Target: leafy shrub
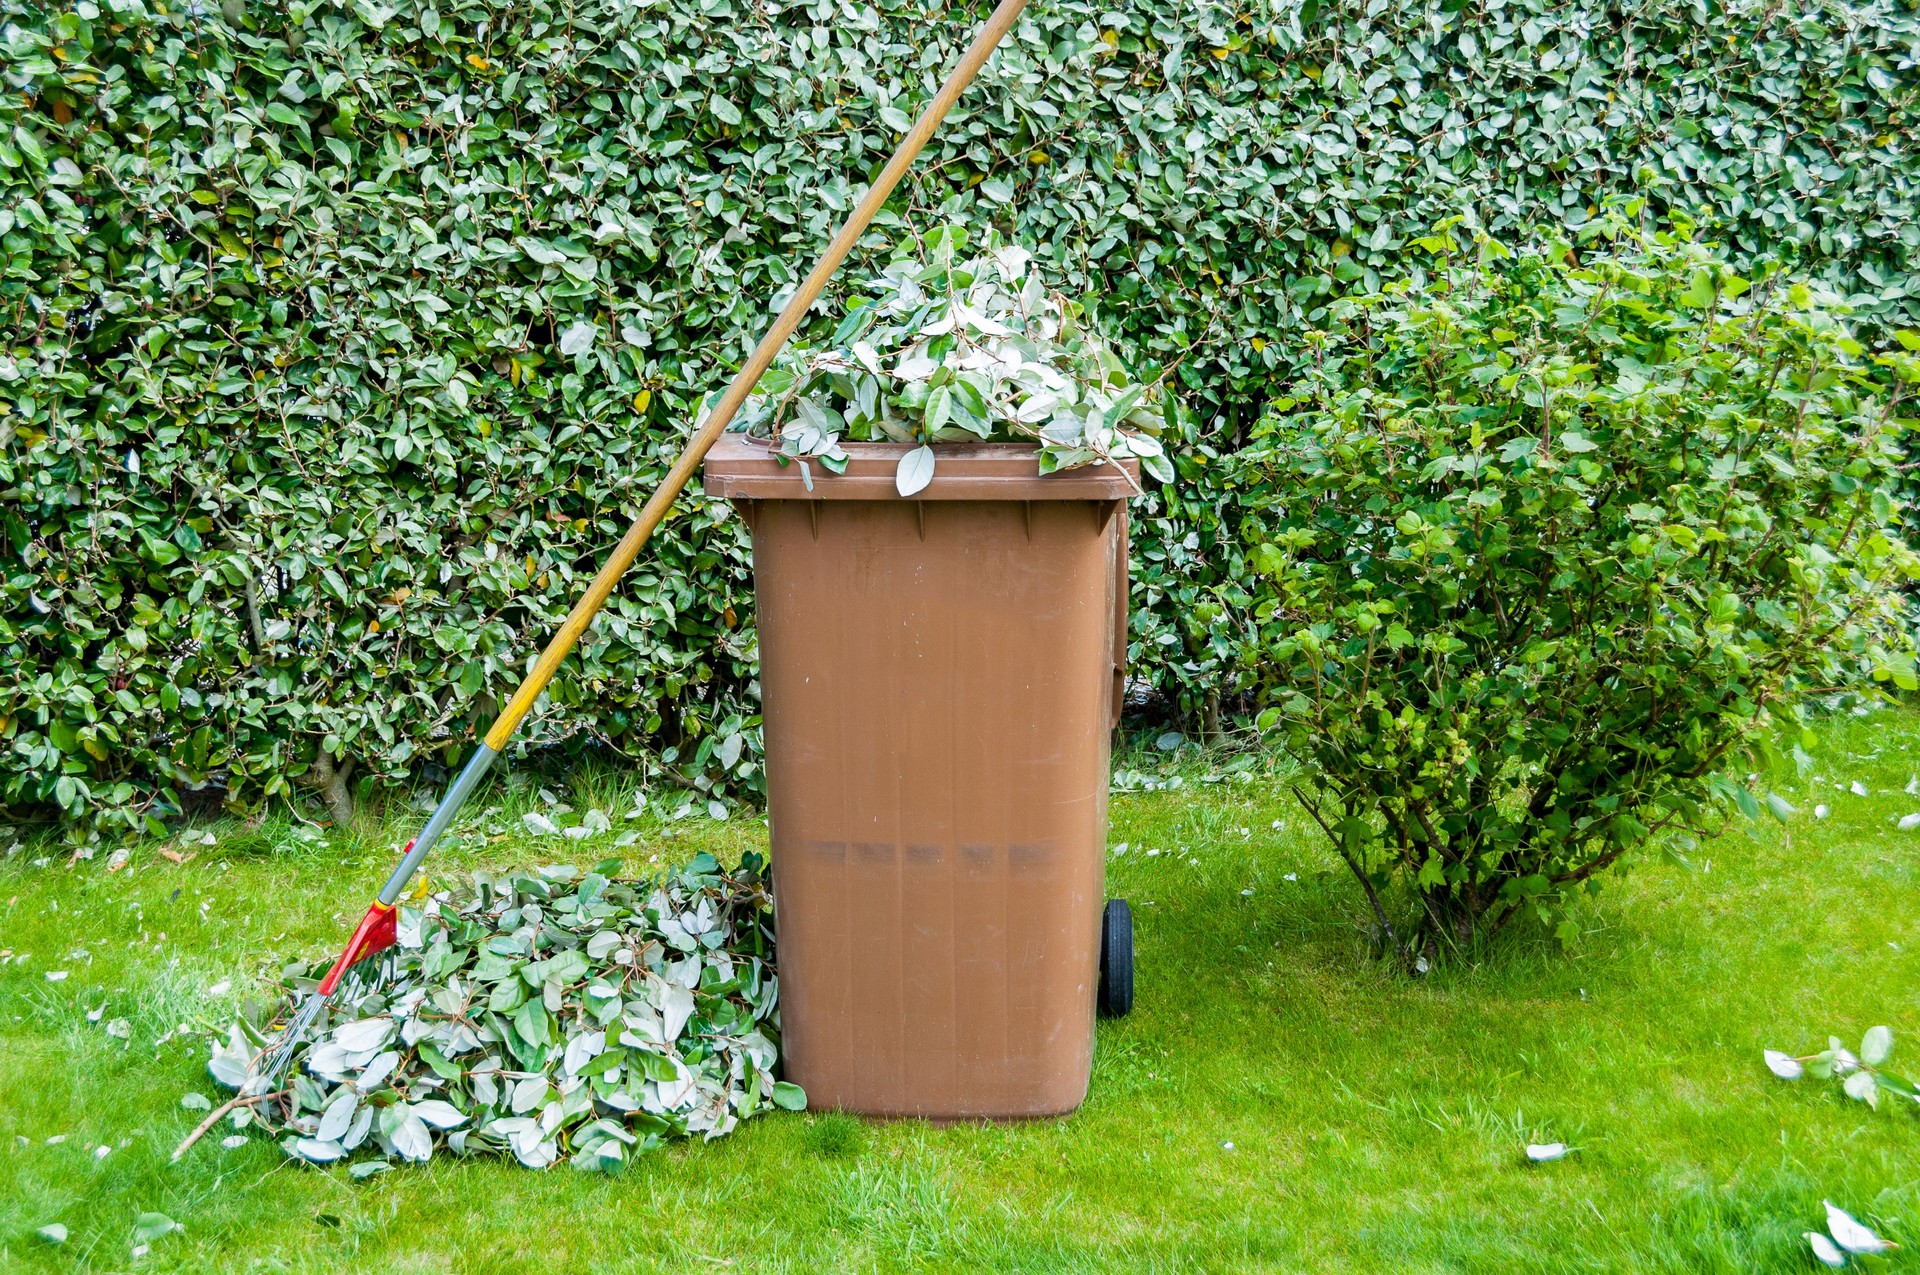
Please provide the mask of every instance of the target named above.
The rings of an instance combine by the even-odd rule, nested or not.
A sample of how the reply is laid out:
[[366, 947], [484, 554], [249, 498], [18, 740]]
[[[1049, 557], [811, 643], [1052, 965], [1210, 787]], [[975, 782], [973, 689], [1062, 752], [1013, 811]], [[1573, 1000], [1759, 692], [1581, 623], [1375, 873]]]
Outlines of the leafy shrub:
[[1793, 720], [1805, 695], [1864, 675], [1914, 689], [1900, 585], [1920, 574], [1920, 559], [1889, 531], [1907, 395], [1920, 366], [1905, 352], [1878, 359], [1902, 395], [1879, 397], [1838, 305], [1823, 289], [1775, 275], [1749, 281], [1683, 229], [1644, 240], [1611, 216], [1578, 248], [1557, 241], [1517, 254], [1448, 222], [1420, 244], [1437, 258], [1423, 279], [1338, 307], [1314, 372], [1257, 427], [1242, 472], [1255, 491], [1251, 559], [1267, 582], [1256, 610], [1271, 704], [1262, 715], [1304, 763], [1309, 806], [1380, 907], [1376, 886], [1403, 879], [1418, 904], [1425, 945], [1460, 943], [1528, 911], [1549, 919], [1557, 902], [1641, 844], [1701, 832], [1729, 802], [1753, 810], [1753, 798], [1724, 772], [1776, 722]]
[[[722, 379], [938, 80], [981, 10], [917, 0], [846, 3], [390, 0], [75, 0], [10, 8], [0, 27], [0, 402], [0, 802], [13, 815], [160, 820], [197, 792], [245, 807], [311, 780], [344, 802], [349, 781], [427, 774], [488, 717], [674, 451], [699, 398]], [[933, 219], [998, 225], [1054, 289], [1100, 306], [1145, 375], [1170, 369], [1206, 435], [1180, 438], [1179, 481], [1137, 503], [1132, 669], [1184, 714], [1219, 717], [1246, 689], [1249, 625], [1230, 454], [1338, 296], [1405, 271], [1405, 240], [1465, 199], [1491, 228], [1584, 222], [1608, 191], [1650, 187], [1662, 203], [1714, 213], [1740, 255], [1788, 254], [1864, 305], [1907, 313], [1916, 219], [1912, 58], [1920, 18], [1895, 0], [1747, 6], [1280, 0], [1271, 6], [1058, 2], [1032, 8], [932, 146], [854, 265], [871, 267]], [[668, 526], [524, 730], [533, 746], [617, 750], [729, 800], [759, 785], [752, 621], [744, 538], [723, 509], [691, 501]]]
[[742, 409], [735, 428], [770, 440], [778, 453], [804, 465], [815, 458], [835, 473], [848, 465], [839, 439], [922, 444], [901, 457], [896, 485], [902, 497], [923, 489], [934, 477], [934, 442], [1037, 441], [1040, 473], [1137, 456], [1150, 476], [1169, 483], [1174, 473], [1157, 438], [1163, 424], [1158, 385], [1133, 383], [1119, 359], [1080, 320], [1079, 307], [1047, 292], [1025, 249], [987, 242], [983, 256], [956, 260], [966, 241], [965, 227], [943, 227], [929, 238], [927, 259], [904, 254], [864, 285], [826, 348], [789, 347]]

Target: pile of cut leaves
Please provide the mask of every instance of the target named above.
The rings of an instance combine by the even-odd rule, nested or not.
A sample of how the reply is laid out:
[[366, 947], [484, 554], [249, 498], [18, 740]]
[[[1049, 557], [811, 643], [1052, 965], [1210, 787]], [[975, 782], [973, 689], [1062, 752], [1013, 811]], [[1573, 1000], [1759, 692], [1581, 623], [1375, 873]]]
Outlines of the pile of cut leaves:
[[[361, 1177], [400, 1161], [425, 1162], [440, 1150], [461, 1154], [509, 1152], [527, 1167], [544, 1168], [566, 1157], [579, 1169], [609, 1170], [677, 1135], [716, 1138], [769, 1107], [802, 1109], [806, 1098], [797, 1086], [776, 1080], [778, 1021], [770, 899], [760, 857], [749, 853], [735, 872], [703, 853], [677, 872], [649, 880], [619, 879], [617, 860], [588, 873], [567, 865], [473, 876], [469, 892], [432, 894], [400, 911], [399, 940], [372, 978], [343, 985], [271, 1096], [257, 1070], [274, 1035], [243, 1019], [214, 1050], [209, 1069], [219, 1082], [248, 1096], [231, 1113], [234, 1126], [276, 1135], [290, 1156], [322, 1165], [363, 1154], [352, 1170]], [[290, 964], [283, 973], [287, 1014], [327, 971], [325, 962]]]

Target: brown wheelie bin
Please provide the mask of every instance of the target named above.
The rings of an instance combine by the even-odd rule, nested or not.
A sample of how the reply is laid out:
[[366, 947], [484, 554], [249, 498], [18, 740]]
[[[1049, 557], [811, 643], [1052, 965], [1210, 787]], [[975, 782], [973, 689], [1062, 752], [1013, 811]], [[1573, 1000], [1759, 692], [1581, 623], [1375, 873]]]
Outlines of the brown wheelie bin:
[[[1138, 488], [1112, 464], [1040, 476], [1032, 447], [988, 444], [940, 447], [933, 482], [910, 500], [897, 495], [894, 475], [903, 445], [851, 443], [844, 475], [812, 470], [812, 489], [756, 442], [730, 434], [705, 459], [705, 491], [734, 501], [752, 531], [785, 1068], [817, 1108], [936, 1119], [1033, 1117], [1071, 1111], [1088, 1087], [1102, 943], [1115, 944], [1103, 903], [1110, 732], [1119, 706], [1125, 627], [1125, 499]], [[1130, 924], [1126, 933], [1126, 1000], [1131, 1001]]]

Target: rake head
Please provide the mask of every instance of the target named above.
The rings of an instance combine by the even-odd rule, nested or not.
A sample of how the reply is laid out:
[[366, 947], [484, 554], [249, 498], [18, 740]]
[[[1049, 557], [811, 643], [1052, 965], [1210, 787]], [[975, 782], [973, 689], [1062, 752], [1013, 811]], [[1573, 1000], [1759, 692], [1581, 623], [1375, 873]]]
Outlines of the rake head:
[[326, 1005], [327, 998], [315, 991], [309, 993], [251, 1076], [244, 1092], [248, 1094], [269, 1093], [276, 1089], [295, 1052]]
[[357, 999], [384, 971], [369, 965], [370, 960], [396, 943], [397, 907], [375, 901], [357, 925], [347, 945], [319, 985], [308, 994], [250, 1078], [247, 1089], [254, 1093], [269, 1093], [278, 1087], [293, 1056], [344, 979], [349, 985], [351, 999]]

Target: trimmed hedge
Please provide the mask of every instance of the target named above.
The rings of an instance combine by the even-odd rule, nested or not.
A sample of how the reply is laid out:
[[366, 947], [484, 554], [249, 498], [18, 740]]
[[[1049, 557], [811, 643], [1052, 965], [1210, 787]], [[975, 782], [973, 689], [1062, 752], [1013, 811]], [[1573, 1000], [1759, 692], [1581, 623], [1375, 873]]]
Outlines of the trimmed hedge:
[[[85, 0], [15, 12], [0, 32], [8, 84], [0, 103], [0, 512], [6, 542], [0, 584], [0, 802], [18, 816], [156, 823], [202, 789], [245, 807], [326, 773], [339, 798], [347, 769], [397, 780], [459, 748], [525, 666], [684, 436], [697, 397], [721, 381], [899, 136], [983, 10], [926, 0], [740, 5], [731, 0], [206, 4], [199, 0]], [[1402, 242], [1462, 208], [1495, 232], [1586, 220], [1609, 194], [1632, 188], [1715, 223], [1740, 257], [1783, 256], [1893, 320], [1913, 315], [1915, 14], [1894, 2], [1777, 6], [1375, 0], [1234, 7], [1038, 0], [867, 241], [858, 270], [938, 220], [994, 222], [1070, 294], [1098, 293], [1107, 323], [1145, 371], [1172, 375], [1192, 412], [1181, 481], [1136, 511], [1134, 664], [1173, 713], [1205, 720], [1240, 693], [1246, 629], [1235, 493], [1216, 464], [1290, 375], [1329, 299], [1403, 271]], [[617, 748], [730, 799], [759, 785], [745, 536], [723, 506], [689, 498], [523, 732], [530, 742]]]

